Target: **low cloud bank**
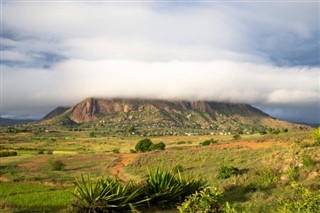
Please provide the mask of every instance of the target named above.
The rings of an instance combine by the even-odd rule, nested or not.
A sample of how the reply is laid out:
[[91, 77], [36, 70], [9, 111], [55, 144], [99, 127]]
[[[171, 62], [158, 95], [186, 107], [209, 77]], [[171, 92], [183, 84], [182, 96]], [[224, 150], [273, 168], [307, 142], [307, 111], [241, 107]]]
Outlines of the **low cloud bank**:
[[32, 112], [34, 106], [40, 107], [59, 105], [71, 105], [87, 97], [113, 97], [136, 98], [177, 99], [192, 100], [204, 100], [237, 102], [268, 106], [283, 106], [290, 107], [316, 106], [319, 101], [319, 68], [295, 67], [279, 67], [257, 64], [226, 61], [192, 62], [175, 61], [167, 62], [152, 62], [109, 60], [94, 61], [78, 60], [68, 60], [57, 64], [47, 69], [35, 69], [27, 68], [18, 70], [6, 66], [4, 70], [3, 95], [3, 111], [8, 113], [11, 109], [22, 110], [28, 108]]

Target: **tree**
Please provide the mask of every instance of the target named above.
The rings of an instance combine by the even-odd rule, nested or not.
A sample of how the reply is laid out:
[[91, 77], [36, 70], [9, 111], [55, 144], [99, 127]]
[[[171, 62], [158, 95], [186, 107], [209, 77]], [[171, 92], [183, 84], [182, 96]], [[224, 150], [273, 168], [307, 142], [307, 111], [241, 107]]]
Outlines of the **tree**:
[[150, 151], [150, 146], [152, 145], [152, 141], [150, 139], [146, 138], [147, 139], [143, 139], [138, 142], [135, 147], [135, 150], [138, 152], [143, 152]]

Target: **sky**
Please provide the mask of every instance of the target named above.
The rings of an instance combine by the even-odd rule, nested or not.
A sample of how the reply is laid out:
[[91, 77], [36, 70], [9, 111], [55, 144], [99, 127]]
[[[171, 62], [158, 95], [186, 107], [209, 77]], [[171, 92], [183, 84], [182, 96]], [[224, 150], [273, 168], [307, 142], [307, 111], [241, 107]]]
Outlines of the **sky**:
[[316, 1], [184, 1], [177, 2], [167, 1], [26, 1], [10, 1], [2, 0], [1, 8], [1, 116], [8, 118], [40, 118], [58, 106], [72, 106], [88, 97], [112, 97], [221, 101], [250, 104], [277, 118], [298, 122], [320, 123], [320, 3]]

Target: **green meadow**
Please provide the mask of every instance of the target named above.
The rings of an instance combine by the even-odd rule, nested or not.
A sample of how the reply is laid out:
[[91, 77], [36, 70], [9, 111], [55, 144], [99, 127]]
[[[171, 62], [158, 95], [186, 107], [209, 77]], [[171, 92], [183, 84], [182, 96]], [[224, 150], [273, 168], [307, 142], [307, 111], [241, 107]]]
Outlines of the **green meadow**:
[[[131, 180], [137, 183], [145, 182], [148, 171], [158, 168], [186, 177], [205, 180], [208, 186], [215, 187], [224, 195], [219, 202], [223, 207], [227, 202], [230, 207], [229, 212], [316, 212], [320, 199], [320, 148], [314, 144], [314, 138], [310, 137], [310, 132], [283, 132], [279, 134], [259, 134], [241, 135], [239, 139], [234, 139], [233, 135], [201, 135], [159, 136], [149, 137], [153, 143], [163, 142], [166, 146], [165, 150], [158, 150], [141, 153], [134, 153], [136, 143], [145, 137], [132, 135], [116, 136], [92, 135], [90, 129], [79, 131], [71, 131], [63, 128], [46, 131], [37, 131], [35, 126], [32, 131], [20, 132], [9, 132], [7, 128], [1, 128], [0, 147], [2, 152], [16, 152], [14, 156], [1, 157], [0, 212], [71, 212], [75, 211], [71, 205], [75, 200], [76, 177], [79, 181], [82, 175], [89, 175], [93, 182], [102, 177], [110, 177], [116, 179], [125, 184]], [[177, 206], [182, 203], [177, 203], [168, 209], [164, 208], [149, 209], [144, 208], [140, 211], [153, 212], [178, 212]], [[229, 173], [228, 168], [236, 168], [236, 172], [225, 178], [221, 178], [222, 172]], [[216, 142], [205, 146], [199, 144], [209, 139]]]

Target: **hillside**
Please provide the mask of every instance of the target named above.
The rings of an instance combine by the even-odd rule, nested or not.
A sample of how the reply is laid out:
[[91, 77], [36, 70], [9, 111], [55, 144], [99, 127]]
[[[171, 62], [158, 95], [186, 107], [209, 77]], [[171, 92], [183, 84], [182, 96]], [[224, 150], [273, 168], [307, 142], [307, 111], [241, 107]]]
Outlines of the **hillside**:
[[136, 130], [145, 131], [153, 130], [160, 131], [164, 134], [183, 129], [185, 133], [188, 130], [195, 132], [195, 130], [217, 133], [248, 132], [256, 132], [270, 128], [286, 128], [291, 129], [304, 128], [304, 126], [283, 121], [273, 118], [261, 111], [249, 105], [245, 104], [227, 103], [208, 101], [179, 101], [140, 99], [114, 99], [88, 98], [77, 104], [60, 115], [55, 117], [50, 116], [52, 112], [45, 116], [52, 118], [46, 122], [74, 123], [84, 126], [106, 127], [110, 130], [115, 128], [121, 131], [126, 131], [130, 127], [132, 131]]
[[68, 110], [69, 108], [70, 110], [70, 107], [66, 107], [60, 106], [56, 108], [41, 119], [42, 120], [48, 120], [58, 116], [62, 114]]

